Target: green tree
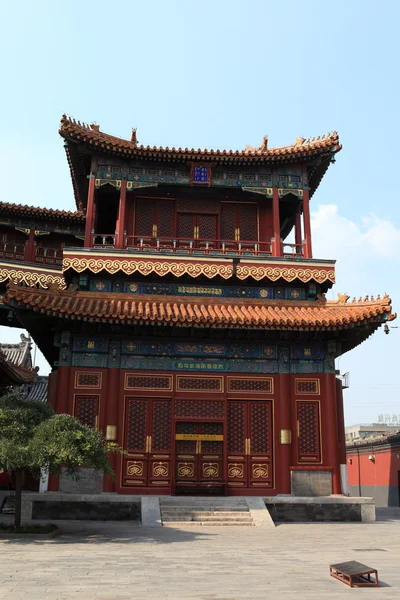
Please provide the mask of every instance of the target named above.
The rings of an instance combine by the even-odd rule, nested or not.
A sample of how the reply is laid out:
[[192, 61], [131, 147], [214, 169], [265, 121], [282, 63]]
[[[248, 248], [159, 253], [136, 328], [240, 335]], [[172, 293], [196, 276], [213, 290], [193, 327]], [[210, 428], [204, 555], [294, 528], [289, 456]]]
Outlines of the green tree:
[[99, 431], [86, 426], [70, 415], [55, 415], [51, 406], [46, 403], [25, 400], [18, 392], [10, 392], [0, 397], [0, 467], [15, 471], [16, 495], [15, 527], [21, 527], [22, 474], [25, 469], [35, 473], [38, 469], [59, 474], [61, 467], [65, 467], [68, 474], [79, 479], [79, 467], [86, 466], [114, 475], [107, 457], [107, 453], [121, 450], [116, 444], [107, 443]]

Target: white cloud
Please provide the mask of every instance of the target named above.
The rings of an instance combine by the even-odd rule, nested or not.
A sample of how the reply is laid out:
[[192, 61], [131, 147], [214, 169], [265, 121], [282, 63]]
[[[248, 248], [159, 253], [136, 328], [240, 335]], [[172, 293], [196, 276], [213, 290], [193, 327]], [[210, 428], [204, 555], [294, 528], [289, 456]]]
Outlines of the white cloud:
[[389, 220], [380, 219], [375, 213], [362, 217], [359, 224], [339, 214], [337, 205], [333, 204], [319, 205], [317, 210], [311, 213], [311, 224], [313, 239], [313, 253], [315, 257], [328, 258], [338, 258], [342, 257], [358, 259], [388, 257], [395, 259], [400, 259], [400, 229], [396, 228]]

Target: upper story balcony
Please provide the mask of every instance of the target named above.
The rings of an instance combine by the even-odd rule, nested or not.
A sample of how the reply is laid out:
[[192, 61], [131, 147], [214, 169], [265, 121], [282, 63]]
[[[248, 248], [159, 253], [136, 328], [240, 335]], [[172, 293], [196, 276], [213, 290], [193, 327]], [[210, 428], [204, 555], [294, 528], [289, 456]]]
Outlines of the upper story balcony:
[[[156, 253], [166, 253], [215, 256], [242, 256], [266, 258], [274, 256], [274, 241], [262, 242], [254, 240], [208, 239], [180, 237], [159, 237], [135, 235], [124, 236], [124, 249], [132, 251]], [[279, 256], [286, 258], [304, 258], [304, 243], [299, 244], [280, 242], [280, 249]], [[117, 238], [116, 234], [96, 233], [92, 236], [92, 248], [116, 248]]]

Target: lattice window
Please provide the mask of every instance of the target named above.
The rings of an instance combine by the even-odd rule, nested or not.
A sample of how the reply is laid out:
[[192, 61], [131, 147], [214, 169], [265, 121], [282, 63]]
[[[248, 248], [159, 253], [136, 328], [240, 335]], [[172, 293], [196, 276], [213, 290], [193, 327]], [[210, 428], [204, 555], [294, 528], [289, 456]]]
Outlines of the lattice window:
[[192, 199], [178, 200], [177, 205], [177, 210], [180, 212], [207, 213], [219, 213], [219, 202], [210, 200], [195, 198], [197, 199]]
[[152, 447], [153, 452], [170, 451], [171, 443], [171, 401], [167, 400], [153, 400], [153, 424]]
[[203, 417], [212, 418], [224, 418], [224, 402], [220, 401], [196, 400], [177, 400], [175, 403], [175, 417], [199, 418]]
[[75, 397], [75, 417], [83, 424], [87, 426], [92, 428], [96, 427], [97, 423], [98, 412], [99, 402], [99, 396], [95, 395], [80, 395]]
[[273, 393], [273, 378], [234, 378], [228, 377], [228, 392], [238, 392], [249, 391], [257, 393]]
[[307, 394], [320, 395], [320, 383], [318, 379], [296, 379], [295, 383], [296, 389], [296, 394]]
[[155, 210], [156, 205], [155, 201], [147, 198], [138, 198], [136, 201], [136, 209], [135, 213], [136, 219], [136, 226], [135, 231], [136, 235], [149, 236], [153, 236], [153, 217]]
[[219, 392], [223, 391], [222, 381], [222, 377], [177, 377], [177, 391], [200, 391]]
[[158, 226], [157, 231], [157, 235], [163, 237], [172, 237], [174, 234], [174, 202], [167, 200], [160, 200], [158, 203], [158, 211], [157, 220]]
[[194, 216], [190, 214], [180, 214], [178, 218], [179, 227], [178, 228], [178, 236], [185, 238], [194, 238]]
[[316, 401], [302, 402], [297, 402], [298, 436], [298, 442], [299, 462], [317, 462], [321, 460], [320, 451], [320, 438], [319, 415], [319, 403]]
[[228, 453], [245, 453], [245, 402], [232, 402], [232, 401], [228, 403], [228, 444], [227, 442], [228, 449]]
[[204, 240], [213, 240], [217, 237], [216, 232], [216, 216], [212, 215], [198, 215], [199, 238]]
[[234, 203], [222, 203], [221, 218], [221, 239], [228, 240], [235, 240], [236, 215], [236, 209]]
[[136, 375], [126, 374], [125, 379], [125, 389], [136, 389], [159, 390], [172, 390], [172, 376], [156, 376]]
[[[204, 434], [219, 435], [223, 434], [223, 423], [201, 423], [202, 433]], [[216, 454], [221, 452], [221, 441], [202, 441], [202, 454]]]
[[148, 408], [148, 401], [144, 399], [127, 398], [126, 432], [126, 448], [130, 450], [142, 451], [146, 451], [147, 412]]
[[[176, 452], [179, 454], [194, 454], [196, 450], [196, 440], [176, 440]], [[197, 427], [195, 423], [176, 423], [176, 434], [196, 434], [196, 427]]]
[[84, 387], [85, 388], [101, 388], [101, 373], [83, 372], [77, 372], [75, 376], [75, 387], [78, 388]]
[[243, 240], [253, 241], [258, 239], [257, 232], [257, 206], [253, 204], [239, 204], [238, 207], [239, 212], [240, 234], [240, 239]]
[[271, 446], [270, 442], [271, 428], [271, 407], [270, 403], [262, 402], [251, 404], [250, 415], [251, 445], [251, 452], [260, 454], [263, 453], [269, 453]]

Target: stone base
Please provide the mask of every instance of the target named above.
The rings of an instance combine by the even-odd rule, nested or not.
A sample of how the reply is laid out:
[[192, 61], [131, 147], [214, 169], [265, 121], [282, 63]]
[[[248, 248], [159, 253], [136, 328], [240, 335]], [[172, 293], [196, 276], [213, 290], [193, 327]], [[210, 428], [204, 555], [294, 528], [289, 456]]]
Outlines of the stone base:
[[75, 479], [67, 475], [64, 468], [62, 468], [59, 480], [59, 492], [69, 494], [101, 494], [103, 490], [103, 485], [104, 475], [103, 471], [99, 471], [89, 468], [81, 468], [79, 471], [79, 479]]
[[306, 497], [329, 496], [332, 494], [332, 472], [329, 470], [311, 470], [304, 469], [300, 470], [291, 470], [291, 488], [293, 496]]
[[265, 497], [264, 500], [266, 506], [269, 511], [274, 522], [310, 522], [314, 521], [325, 522], [348, 522], [352, 521], [365, 522], [373, 522], [376, 520], [374, 499], [369, 497], [348, 497], [339, 495], [335, 495], [324, 497], [296, 497], [289, 495], [280, 495], [272, 497]]
[[141, 511], [141, 498], [137, 496], [110, 494], [81, 495], [75, 494], [63, 494], [59, 492], [47, 492], [42, 494], [36, 493], [27, 493], [22, 495], [22, 521], [28, 521], [37, 519], [48, 520], [108, 520], [112, 521], [125, 520], [140, 521]]

